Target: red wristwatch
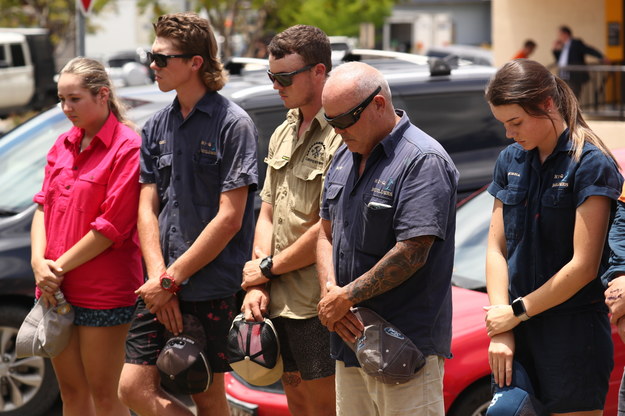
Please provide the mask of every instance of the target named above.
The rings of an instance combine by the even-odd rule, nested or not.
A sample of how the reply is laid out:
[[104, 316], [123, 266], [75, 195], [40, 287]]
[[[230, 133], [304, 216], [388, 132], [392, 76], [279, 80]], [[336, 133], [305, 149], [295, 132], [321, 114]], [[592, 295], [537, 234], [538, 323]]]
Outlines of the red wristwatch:
[[160, 277], [160, 284], [161, 288], [173, 294], [175, 294], [180, 291], [181, 287], [177, 284], [176, 283], [173, 277], [171, 276], [165, 271]]

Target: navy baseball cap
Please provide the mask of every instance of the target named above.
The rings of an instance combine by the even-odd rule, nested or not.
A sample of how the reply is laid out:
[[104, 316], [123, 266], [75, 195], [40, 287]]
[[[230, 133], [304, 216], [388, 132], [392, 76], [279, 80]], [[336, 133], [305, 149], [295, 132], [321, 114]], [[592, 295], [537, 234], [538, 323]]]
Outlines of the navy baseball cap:
[[493, 397], [489, 406], [486, 412], [486, 416], [544, 416], [548, 414], [539, 400], [535, 397], [533, 388], [529, 377], [526, 371], [519, 362], [513, 361], [513, 369], [512, 382], [510, 386], [500, 387], [495, 384]]

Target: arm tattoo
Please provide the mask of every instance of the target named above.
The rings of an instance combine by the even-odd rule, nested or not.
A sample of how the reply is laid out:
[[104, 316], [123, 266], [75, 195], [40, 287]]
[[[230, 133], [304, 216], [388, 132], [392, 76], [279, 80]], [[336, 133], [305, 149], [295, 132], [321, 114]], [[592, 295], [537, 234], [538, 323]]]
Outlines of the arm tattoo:
[[422, 236], [398, 242], [373, 268], [348, 285], [346, 287], [350, 301], [357, 303], [371, 298], [386, 292], [398, 286], [409, 278], [419, 269], [425, 264], [431, 247], [434, 241], [435, 236]]

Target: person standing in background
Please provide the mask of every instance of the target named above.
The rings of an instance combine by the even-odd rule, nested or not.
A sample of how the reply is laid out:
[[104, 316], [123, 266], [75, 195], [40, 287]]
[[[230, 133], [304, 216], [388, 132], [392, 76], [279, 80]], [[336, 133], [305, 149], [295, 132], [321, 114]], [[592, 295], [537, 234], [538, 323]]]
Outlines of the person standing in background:
[[535, 50], [537, 46], [536, 44], [533, 40], [529, 39], [525, 41], [523, 46], [512, 59], [528, 59]]
[[[603, 63], [608, 64], [609, 62], [600, 51], [585, 44], [581, 39], [573, 38], [571, 29], [567, 26], [561, 26], [558, 31], [558, 35], [552, 51], [558, 67], [564, 67], [568, 65], [586, 65], [585, 55], [590, 55], [595, 57]], [[583, 85], [589, 81], [590, 77], [588, 71], [574, 71], [560, 70], [559, 76], [567, 83], [574, 93], [576, 97], [580, 97], [581, 92]]]

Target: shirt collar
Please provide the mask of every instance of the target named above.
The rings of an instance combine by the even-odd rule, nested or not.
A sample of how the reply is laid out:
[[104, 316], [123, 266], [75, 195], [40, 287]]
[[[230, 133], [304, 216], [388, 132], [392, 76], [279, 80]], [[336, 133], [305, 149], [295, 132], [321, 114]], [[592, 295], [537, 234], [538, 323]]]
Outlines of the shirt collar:
[[410, 121], [405, 111], [400, 109], [396, 109], [396, 114], [401, 117], [400, 121], [398, 122], [388, 136], [385, 137], [376, 147], [380, 146], [383, 150], [387, 157], [391, 155], [401, 139], [405, 136], [403, 135], [410, 125]]
[[[289, 124], [290, 125], [295, 128], [298, 126], [302, 116], [301, 110], [298, 108], [290, 109], [287, 114], [286, 119]], [[323, 131], [328, 124], [324, 116], [324, 111], [322, 106], [313, 118], [317, 121], [320, 127]]]
[[[105, 147], [109, 147], [113, 139], [118, 122], [117, 118], [111, 110], [107, 119], [99, 131], [94, 137], [93, 140], [98, 140], [103, 143]], [[75, 146], [79, 146], [81, 141], [84, 136], [84, 129], [79, 127], [73, 126], [67, 134], [66, 141]]]
[[[215, 91], [209, 91], [197, 102], [189, 115], [190, 115], [197, 110], [205, 113], [211, 117], [217, 104], [214, 98], [218, 93]], [[176, 112], [180, 112], [181, 110], [180, 104], [177, 95], [172, 103], [172, 107]]]

